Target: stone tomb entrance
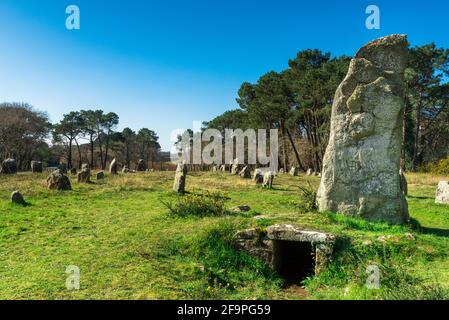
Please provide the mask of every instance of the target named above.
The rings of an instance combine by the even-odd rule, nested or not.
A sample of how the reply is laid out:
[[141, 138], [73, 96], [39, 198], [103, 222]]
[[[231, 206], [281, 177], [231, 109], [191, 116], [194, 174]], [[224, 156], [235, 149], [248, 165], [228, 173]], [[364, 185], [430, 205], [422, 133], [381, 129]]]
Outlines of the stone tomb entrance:
[[289, 241], [275, 240], [273, 243], [273, 254], [272, 263], [274, 271], [285, 281], [285, 284], [297, 284], [311, 275], [315, 274], [315, 260], [312, 243], [308, 242], [303, 242]]
[[280, 277], [284, 279], [286, 285], [297, 284], [309, 276], [320, 273], [332, 259], [333, 250], [336, 239], [334, 235], [316, 231], [305, 230], [289, 225], [272, 225], [265, 231], [254, 229], [244, 230], [236, 233], [234, 243], [236, 248], [243, 250], [265, 262], [270, 268], [277, 272]]

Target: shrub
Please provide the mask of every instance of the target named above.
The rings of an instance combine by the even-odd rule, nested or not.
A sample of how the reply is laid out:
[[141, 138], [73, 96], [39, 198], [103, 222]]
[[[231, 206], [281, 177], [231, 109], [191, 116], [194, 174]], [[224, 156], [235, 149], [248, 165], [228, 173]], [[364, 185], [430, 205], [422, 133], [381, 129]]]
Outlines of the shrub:
[[312, 187], [310, 183], [306, 186], [298, 186], [298, 187], [300, 191], [300, 198], [297, 204], [299, 210], [309, 212], [314, 212], [318, 210], [317, 204], [316, 202], [317, 194], [316, 189]]
[[184, 217], [187, 216], [197, 216], [201, 217], [212, 216], [225, 216], [228, 212], [225, 205], [228, 198], [219, 192], [207, 192], [203, 194], [191, 193], [193, 194], [188, 194], [181, 198], [175, 203], [171, 202], [162, 202], [169, 210], [171, 215]]
[[428, 173], [444, 175], [449, 175], [449, 156], [448, 158], [442, 159], [440, 161], [433, 163], [428, 163], [421, 167], [421, 171], [427, 172]]

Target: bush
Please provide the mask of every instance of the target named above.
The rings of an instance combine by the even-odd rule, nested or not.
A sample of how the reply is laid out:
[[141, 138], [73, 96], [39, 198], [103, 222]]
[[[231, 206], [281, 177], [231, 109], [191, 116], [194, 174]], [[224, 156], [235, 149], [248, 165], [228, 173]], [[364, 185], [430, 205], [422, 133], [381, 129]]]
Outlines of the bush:
[[191, 193], [193, 194], [188, 194], [181, 198], [175, 203], [169, 202], [162, 202], [168, 208], [171, 215], [184, 217], [187, 216], [197, 216], [201, 217], [212, 216], [225, 216], [228, 212], [225, 205], [228, 198], [219, 192], [207, 192], [203, 194]]
[[312, 187], [310, 183], [306, 186], [297, 186], [300, 190], [300, 198], [297, 204], [297, 206], [301, 211], [310, 212], [314, 212], [318, 210], [318, 209], [316, 201], [317, 195], [316, 189]]
[[445, 159], [441, 159], [440, 161], [433, 163], [428, 163], [426, 164], [421, 167], [421, 171], [427, 172], [428, 173], [444, 175], [449, 175], [449, 157]]

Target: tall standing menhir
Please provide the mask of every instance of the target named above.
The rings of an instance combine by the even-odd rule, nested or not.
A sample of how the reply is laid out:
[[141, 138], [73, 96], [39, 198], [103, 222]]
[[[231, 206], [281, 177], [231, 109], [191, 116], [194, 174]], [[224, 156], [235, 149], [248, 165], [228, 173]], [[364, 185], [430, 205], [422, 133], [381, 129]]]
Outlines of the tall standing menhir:
[[329, 143], [324, 158], [322, 179], [317, 198], [320, 211], [331, 211], [353, 216], [358, 216], [371, 221], [386, 221], [392, 223], [404, 223], [409, 219], [407, 202], [401, 188], [401, 180], [399, 175], [403, 119], [405, 101], [404, 92], [404, 72], [407, 64], [408, 44], [406, 35], [392, 35], [370, 42], [359, 50], [351, 62], [347, 76], [337, 89], [332, 109], [331, 130]]

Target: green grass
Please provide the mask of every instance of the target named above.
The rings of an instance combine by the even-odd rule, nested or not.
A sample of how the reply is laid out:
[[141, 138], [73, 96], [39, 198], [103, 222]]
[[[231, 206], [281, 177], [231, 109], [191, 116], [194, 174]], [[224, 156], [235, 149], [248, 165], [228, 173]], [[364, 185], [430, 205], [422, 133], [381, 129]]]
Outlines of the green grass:
[[[339, 215], [298, 211], [299, 192], [298, 186], [317, 185], [320, 178], [283, 176], [276, 177], [274, 189], [263, 189], [246, 180], [223, 173], [188, 173], [187, 190], [195, 193], [220, 192], [227, 195], [226, 206], [248, 205], [253, 209], [248, 213], [235, 215], [173, 216], [163, 203], [176, 203], [182, 198], [171, 191], [173, 172], [156, 172], [107, 177], [105, 181], [88, 185], [80, 185], [72, 178], [73, 192], [54, 192], [46, 189], [45, 175], [20, 174], [16, 176], [0, 176], [0, 299], [294, 299], [305, 298], [293, 289], [282, 289], [281, 280], [259, 261], [233, 249], [230, 243], [233, 235], [237, 230], [249, 227], [265, 227], [274, 223], [292, 223], [303, 227], [337, 233], [340, 237], [335, 260], [324, 273], [307, 279], [303, 284], [310, 299], [388, 299], [403, 298], [418, 299], [446, 297], [449, 280], [449, 207], [434, 204], [434, 181], [426, 176], [411, 177], [409, 205], [413, 223], [408, 226], [392, 226], [381, 223], [372, 223]], [[378, 264], [382, 272], [382, 285], [380, 290], [369, 290], [365, 288], [366, 266]], [[80, 291], [68, 291], [65, 287], [66, 276], [65, 271], [68, 265], [77, 265], [81, 270]], [[10, 205], [9, 196], [13, 190], [20, 190], [31, 205], [25, 207]]]

